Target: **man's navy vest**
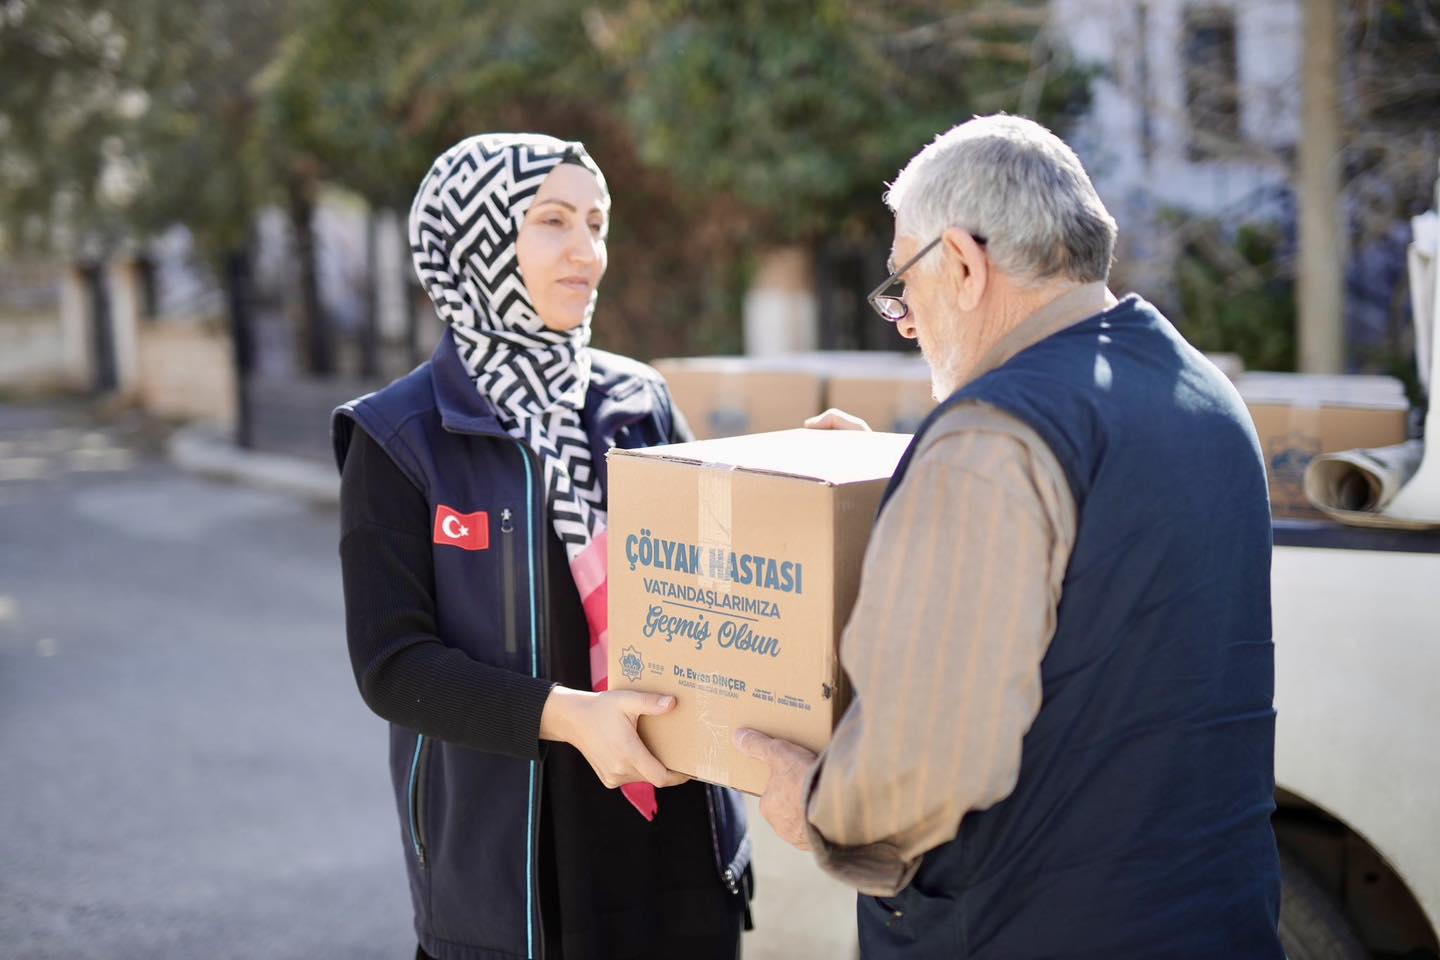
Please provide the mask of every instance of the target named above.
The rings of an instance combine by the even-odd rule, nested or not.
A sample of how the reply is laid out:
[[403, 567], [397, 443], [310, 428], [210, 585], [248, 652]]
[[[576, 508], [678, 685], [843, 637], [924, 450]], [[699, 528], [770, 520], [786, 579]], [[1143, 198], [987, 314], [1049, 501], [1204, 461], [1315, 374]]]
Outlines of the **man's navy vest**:
[[[1132, 296], [1108, 311], [1060, 331], [957, 391], [920, 427], [911, 454], [933, 422], [954, 405], [977, 401], [1010, 413], [1033, 428], [1053, 452], [1067, 477], [1077, 510], [1077, 536], [1063, 583], [1055, 635], [1042, 664], [1043, 704], [1024, 740], [1019, 780], [1010, 797], [963, 818], [956, 839], [927, 853], [913, 883], [892, 900], [860, 899], [860, 929], [865, 958], [1033, 958], [1281, 960], [1277, 929], [1281, 880], [1272, 827], [1274, 709], [1269, 580], [1271, 529], [1263, 461], [1250, 420], [1235, 390], [1152, 306]], [[908, 468], [909, 452], [892, 480], [892, 493]], [[916, 750], [942, 750], [944, 744], [914, 744]], [[964, 575], [966, 557], [955, 557], [958, 575]]]
[[[374, 439], [426, 497], [433, 517], [441, 504], [461, 514], [485, 513], [489, 547], [474, 551], [439, 544], [433, 548], [437, 634], [475, 660], [536, 676], [547, 676], [547, 577], [568, 577], [570, 572], [546, 570], [548, 519], [539, 459], [504, 430], [464, 369], [448, 331], [429, 362], [380, 391], [337, 408], [331, 425], [336, 459], [341, 468], [357, 425]], [[445, 960], [505, 960], [542, 955], [537, 868], [542, 763], [478, 751], [425, 737], [393, 723], [390, 728], [390, 761], [419, 939], [427, 953]], [[668, 443], [673, 431], [671, 399], [660, 375], [640, 363], [596, 350], [583, 421], [590, 434], [593, 461], [603, 481], [609, 446], [639, 447]], [[750, 862], [744, 806], [734, 791], [707, 787], [718, 874], [735, 886]]]

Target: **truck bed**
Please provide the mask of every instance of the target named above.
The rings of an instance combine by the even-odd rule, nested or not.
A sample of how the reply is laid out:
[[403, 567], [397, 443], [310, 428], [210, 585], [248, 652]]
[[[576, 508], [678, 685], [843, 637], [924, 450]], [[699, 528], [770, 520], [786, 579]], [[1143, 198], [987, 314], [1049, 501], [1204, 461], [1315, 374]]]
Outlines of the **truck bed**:
[[1326, 520], [1277, 519], [1273, 521], [1275, 547], [1293, 547], [1440, 554], [1440, 529], [1417, 531], [1380, 529], [1349, 526]]

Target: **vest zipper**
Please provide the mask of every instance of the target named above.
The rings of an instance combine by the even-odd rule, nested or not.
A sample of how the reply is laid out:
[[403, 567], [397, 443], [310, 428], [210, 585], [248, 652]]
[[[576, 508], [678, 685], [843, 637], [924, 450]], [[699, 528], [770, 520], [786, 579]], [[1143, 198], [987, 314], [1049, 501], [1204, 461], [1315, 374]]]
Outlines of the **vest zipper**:
[[422, 868], [426, 865], [423, 815], [425, 794], [424, 785], [424, 763], [428, 756], [430, 744], [428, 738], [422, 734], [417, 736], [415, 750], [413, 755], [408, 787], [409, 801], [409, 825], [413, 849], [418, 863]]
[[518, 651], [517, 630], [516, 624], [517, 614], [515, 543], [513, 515], [509, 507], [501, 511], [500, 531], [501, 535], [502, 566], [503, 622], [505, 650], [506, 654], [514, 654]]
[[[549, 664], [548, 650], [542, 650], [545, 634], [541, 628], [540, 605], [548, 589], [547, 554], [544, 523], [546, 515], [543, 487], [536, 482], [541, 467], [536, 456], [523, 441], [516, 440], [525, 472], [527, 513], [524, 530], [526, 545], [527, 564], [525, 589], [529, 605], [531, 676], [540, 677]], [[533, 960], [544, 957], [543, 921], [541, 915], [538, 859], [542, 770], [539, 761], [530, 761], [527, 814], [527, 914], [526, 919], [527, 957]]]

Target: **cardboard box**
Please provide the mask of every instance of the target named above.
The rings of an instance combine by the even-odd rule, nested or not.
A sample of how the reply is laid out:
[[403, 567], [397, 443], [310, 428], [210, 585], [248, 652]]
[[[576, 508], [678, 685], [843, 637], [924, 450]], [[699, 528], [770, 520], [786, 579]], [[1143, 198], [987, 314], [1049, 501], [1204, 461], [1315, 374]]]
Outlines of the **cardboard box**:
[[931, 374], [927, 364], [917, 358], [913, 363], [892, 363], [874, 366], [866, 371], [844, 371], [827, 379], [825, 407], [833, 407], [863, 418], [875, 430], [914, 434], [924, 419], [935, 407]]
[[674, 402], [686, 417], [698, 440], [799, 427], [805, 419], [822, 411], [823, 378], [818, 372], [789, 369], [762, 369], [745, 357], [697, 357], [655, 360], [654, 366], [667, 379]]
[[1255, 424], [1268, 474], [1272, 513], [1279, 518], [1324, 518], [1304, 496], [1305, 468], [1318, 454], [1398, 444], [1406, 439], [1408, 407], [1402, 384], [1395, 378], [1379, 376], [1337, 376], [1255, 372], [1241, 374], [1235, 382]]
[[827, 393], [827, 385], [841, 383], [841, 399], [857, 403], [872, 414], [866, 418], [874, 429], [910, 433], [931, 407], [928, 366], [916, 354], [876, 351], [815, 351], [759, 357], [725, 356], [656, 359], [653, 365], [667, 380], [676, 403], [686, 417], [699, 440], [794, 428], [829, 406], [840, 406]]
[[675, 694], [677, 708], [666, 716], [641, 718], [640, 737], [670, 769], [756, 794], [764, 790], [768, 768], [733, 749], [732, 731], [747, 726], [821, 751], [847, 702], [836, 646], [857, 592], [864, 552], [883, 491], [910, 438], [898, 434], [803, 429], [637, 450], [613, 449], [609, 455], [609, 688]]

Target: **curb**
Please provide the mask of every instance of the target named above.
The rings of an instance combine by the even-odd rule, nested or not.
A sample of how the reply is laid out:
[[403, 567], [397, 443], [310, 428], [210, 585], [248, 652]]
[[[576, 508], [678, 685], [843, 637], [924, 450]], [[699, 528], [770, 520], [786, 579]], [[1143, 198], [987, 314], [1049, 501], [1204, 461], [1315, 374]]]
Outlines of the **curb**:
[[205, 476], [236, 482], [293, 495], [318, 504], [338, 505], [340, 481], [335, 471], [318, 463], [294, 457], [240, 449], [226, 436], [212, 428], [188, 427], [175, 432], [168, 441], [167, 450], [171, 462], [182, 469]]

